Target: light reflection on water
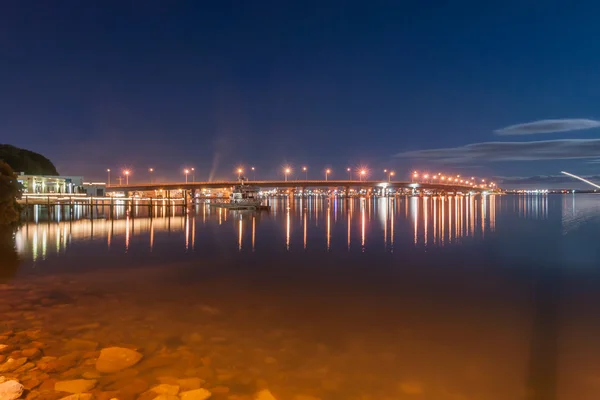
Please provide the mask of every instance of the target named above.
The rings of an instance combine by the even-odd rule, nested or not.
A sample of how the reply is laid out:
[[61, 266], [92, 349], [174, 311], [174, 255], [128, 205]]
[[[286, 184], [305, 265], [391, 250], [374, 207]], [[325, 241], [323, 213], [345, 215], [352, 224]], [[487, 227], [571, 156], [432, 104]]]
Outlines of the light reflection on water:
[[[151, 253], [158, 241], [166, 234], [177, 234], [182, 239], [184, 252], [195, 251], [197, 238], [202, 236], [202, 227], [207, 225], [234, 226], [237, 251], [245, 251], [244, 239], [250, 232], [251, 242], [250, 250], [254, 252], [263, 239], [262, 224], [280, 226], [285, 233], [283, 245], [287, 251], [297, 251], [299, 242], [302, 249], [321, 248], [326, 251], [341, 250], [338, 235], [342, 230], [346, 233], [345, 250], [350, 251], [393, 252], [395, 247], [411, 243], [418, 248], [456, 244], [466, 238], [484, 239], [485, 235], [495, 230], [496, 210], [496, 199], [493, 195], [481, 198], [455, 196], [442, 197], [428, 197], [361, 199], [354, 199], [347, 203], [342, 199], [307, 199], [293, 200], [281, 199], [271, 202], [273, 210], [269, 213], [242, 212], [210, 208], [207, 203], [195, 206], [184, 215], [149, 217], [140, 212], [138, 218], [119, 213], [115, 219], [88, 219], [66, 220], [59, 218], [52, 222], [36, 222], [39, 212], [33, 220], [20, 228], [16, 235], [17, 251], [23, 259], [44, 260], [50, 255], [59, 255], [74, 243], [104, 241], [108, 250], [117, 243], [122, 244], [125, 252], [129, 251], [134, 237], [147, 241], [146, 249]], [[261, 249], [266, 252], [275, 243], [269, 243]]]
[[[105, 344], [105, 332], [132, 335], [126, 339], [140, 346], [193, 332], [228, 338], [232, 346], [215, 349], [215, 361], [227, 354], [226, 366], [238, 365], [262, 378], [269, 375], [269, 385], [322, 398], [375, 399], [417, 398], [438, 400], [455, 399], [597, 399], [600, 364], [600, 326], [596, 317], [600, 309], [600, 246], [600, 197], [594, 195], [532, 196], [412, 197], [343, 200], [331, 199], [271, 199], [272, 212], [236, 212], [197, 205], [184, 215], [147, 217], [141, 208], [135, 217], [120, 214], [116, 219], [85, 219], [45, 222], [44, 212], [20, 228], [15, 237], [17, 250], [22, 260], [20, 274], [47, 272], [42, 278], [60, 278], [60, 266], [76, 267], [62, 290], [101, 293], [103, 301], [79, 295], [73, 308], [56, 308], [51, 324], [65, 327], [93, 322], [90, 315], [100, 316], [104, 330], [92, 338]], [[206, 304], [221, 311], [225, 317], [214, 321], [197, 311]], [[146, 339], [139, 339], [149, 321], [159, 321]], [[288, 364], [264, 366], [265, 354]], [[182, 375], [178, 357], [167, 375]], [[211, 345], [202, 342], [198, 355], [205, 356]], [[147, 264], [148, 260], [161, 260], [155, 271]], [[101, 268], [85, 268], [97, 258]], [[145, 270], [127, 269], [137, 263]]]

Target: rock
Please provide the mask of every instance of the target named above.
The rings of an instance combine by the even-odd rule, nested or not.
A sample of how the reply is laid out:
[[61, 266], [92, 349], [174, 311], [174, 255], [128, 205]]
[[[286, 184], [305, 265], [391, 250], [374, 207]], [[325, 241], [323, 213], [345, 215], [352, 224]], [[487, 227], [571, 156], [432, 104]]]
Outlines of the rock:
[[64, 397], [58, 400], [93, 400], [94, 396], [93, 394], [89, 393], [81, 393], [79, 394], [74, 394]]
[[27, 390], [32, 390], [41, 385], [42, 384], [42, 380], [38, 378], [33, 378], [23, 382], [23, 384]]
[[83, 378], [88, 379], [96, 379], [101, 377], [102, 375], [96, 371], [87, 371], [82, 374], [82, 376]]
[[81, 325], [76, 326], [68, 328], [67, 327], [67, 331], [78, 331], [91, 330], [96, 329], [100, 327], [100, 323], [96, 322], [97, 323], [92, 323]]
[[217, 386], [210, 389], [211, 394], [212, 393], [223, 394], [229, 393], [230, 390], [229, 387], [223, 386]]
[[62, 381], [56, 382], [54, 388], [56, 391], [60, 391], [70, 393], [75, 393], [75, 394], [87, 392], [95, 387], [98, 381], [94, 380], [77, 379], [77, 380]]
[[14, 371], [16, 373], [22, 373], [32, 369], [36, 366], [35, 365], [33, 362], [28, 362]]
[[0, 363], [3, 363], [6, 359], [7, 357], [4, 355], [0, 354]]
[[255, 395], [255, 400], [276, 400], [276, 399], [269, 390], [265, 389], [260, 391]]
[[56, 400], [60, 399], [64, 397], [64, 393], [53, 391], [55, 390], [43, 390], [41, 391], [33, 391], [28, 394], [26, 398], [28, 400]]
[[108, 391], [104, 392], [101, 392], [96, 394], [96, 399], [99, 400], [114, 400], [112, 399], [118, 400], [119, 392], [117, 391]]
[[419, 395], [423, 393], [422, 385], [418, 382], [403, 382], [398, 385], [398, 391], [404, 394], [415, 395]]
[[[81, 359], [81, 353], [77, 352], [75, 352], [62, 356], [57, 359], [52, 359], [49, 357], [42, 357], [38, 363], [38, 367], [42, 370], [46, 372], [53, 373], [60, 373], [68, 370], [74, 367], [78, 364]], [[46, 359], [51, 359], [51, 360], [46, 362]]]
[[18, 399], [22, 394], [25, 388], [18, 382], [14, 380], [8, 380], [0, 384], [0, 400], [11, 400]]
[[121, 383], [118, 390], [120, 396], [124, 398], [136, 398], [139, 394], [143, 393], [147, 390], [149, 386], [147, 382], [142, 379], [132, 379], [134, 380], [129, 379], [125, 384], [125, 382]]
[[32, 348], [26, 349], [21, 352], [22, 357], [26, 357], [31, 360], [39, 358], [42, 354], [41, 350], [38, 348], [34, 347]]
[[27, 358], [25, 357], [24, 357], [16, 359], [12, 358], [8, 358], [8, 359], [4, 364], [0, 365], [0, 373], [8, 372], [13, 371], [25, 364], [27, 362]]
[[181, 400], [203, 400], [207, 399], [211, 397], [211, 392], [205, 389], [201, 388], [202, 389], [198, 389], [189, 391], [182, 392], [180, 395]]
[[136, 364], [144, 357], [136, 351], [119, 347], [111, 347], [102, 349], [99, 357], [96, 363], [96, 369], [102, 373], [113, 373], [130, 367]]
[[167, 395], [163, 394], [153, 398], [155, 399], [152, 400], [179, 400], [179, 397], [175, 395]]
[[0, 344], [0, 354], [3, 354], [12, 351], [12, 347], [6, 344]]
[[266, 357], [264, 360], [265, 363], [268, 364], [276, 364], [277, 362], [277, 360], [275, 358], [271, 357]]
[[182, 391], [188, 391], [198, 389], [205, 383], [205, 381], [199, 378], [187, 378], [183, 379], [177, 379], [176, 382], [180, 387], [181, 392]]
[[179, 385], [164, 384], [160, 384], [151, 388], [150, 391], [158, 395], [162, 394], [169, 395], [176, 395], [179, 393], [180, 387]]
[[74, 338], [65, 343], [65, 349], [73, 351], [84, 351], [88, 352], [91, 351], [95, 351], [98, 347], [98, 342], [87, 340]]
[[162, 384], [170, 384], [177, 385], [178, 383], [178, 378], [171, 376], [159, 376], [158, 378], [157, 376], [157, 381]]
[[53, 391], [56, 381], [55, 379], [49, 379], [44, 381], [43, 381], [41, 385], [39, 386], [39, 390], [48, 390], [52, 389]]

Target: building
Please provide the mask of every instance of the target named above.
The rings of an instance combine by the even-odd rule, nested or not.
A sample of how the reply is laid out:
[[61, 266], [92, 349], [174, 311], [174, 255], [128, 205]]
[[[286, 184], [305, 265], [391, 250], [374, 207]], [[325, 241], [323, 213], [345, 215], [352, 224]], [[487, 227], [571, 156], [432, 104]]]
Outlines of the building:
[[24, 194], [33, 194], [37, 193], [41, 194], [80, 193], [85, 193], [83, 178], [84, 177], [66, 176], [27, 175], [20, 173], [17, 177], [18, 182], [22, 185]]
[[83, 189], [88, 196], [98, 197], [102, 197], [106, 196], [106, 183], [102, 182], [84, 182], [83, 185]]

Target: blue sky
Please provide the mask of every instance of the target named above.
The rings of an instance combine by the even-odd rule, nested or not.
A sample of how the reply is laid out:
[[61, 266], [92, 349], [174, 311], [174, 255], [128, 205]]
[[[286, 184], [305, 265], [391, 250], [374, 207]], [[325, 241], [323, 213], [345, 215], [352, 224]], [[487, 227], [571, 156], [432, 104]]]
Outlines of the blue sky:
[[[343, 178], [347, 166], [367, 165], [374, 171], [393, 167], [401, 178], [413, 169], [445, 171], [482, 176], [520, 176], [557, 175], [561, 169], [588, 176], [600, 170], [590, 149], [600, 148], [600, 130], [593, 122], [600, 118], [600, 26], [597, 22], [600, 5], [593, 2], [566, 3], [525, 1], [490, 4], [483, 2], [313, 1], [123, 2], [111, 1], [73, 2], [8, 1], [0, 17], [0, 45], [3, 55], [0, 77], [0, 141], [44, 153], [56, 163], [61, 173], [102, 179], [106, 169], [131, 168], [140, 181], [152, 166], [163, 179], [176, 180], [185, 166], [195, 166], [199, 179], [230, 177], [237, 165], [255, 166], [263, 177], [277, 177], [283, 165], [309, 165], [311, 175], [318, 177], [326, 166]], [[502, 131], [505, 127], [528, 123], [524, 130]], [[556, 126], [578, 128], [552, 132]], [[581, 130], [581, 119], [592, 121]]]

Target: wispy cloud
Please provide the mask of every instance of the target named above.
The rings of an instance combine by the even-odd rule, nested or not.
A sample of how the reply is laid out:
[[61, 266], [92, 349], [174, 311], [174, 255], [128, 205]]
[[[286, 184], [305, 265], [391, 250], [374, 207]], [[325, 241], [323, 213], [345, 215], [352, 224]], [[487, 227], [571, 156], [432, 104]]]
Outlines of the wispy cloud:
[[498, 162], [503, 161], [523, 161], [569, 159], [597, 158], [600, 153], [600, 139], [562, 139], [558, 140], [519, 142], [488, 142], [478, 143], [457, 147], [412, 151], [396, 154], [396, 157], [425, 159], [442, 162], [465, 163], [492, 161]]
[[495, 133], [499, 135], [524, 135], [559, 132], [563, 132], [595, 128], [600, 127], [600, 121], [588, 119], [548, 119], [513, 125], [496, 130]]
[[[537, 175], [539, 176], [521, 177], [505, 177], [499, 176], [492, 179], [505, 185], [522, 185], [545, 184], [551, 185], [552, 184], [572, 184], [576, 182], [570, 177], [563, 175]], [[584, 176], [584, 178], [594, 182], [600, 181], [600, 175], [593, 175], [589, 176]]]

